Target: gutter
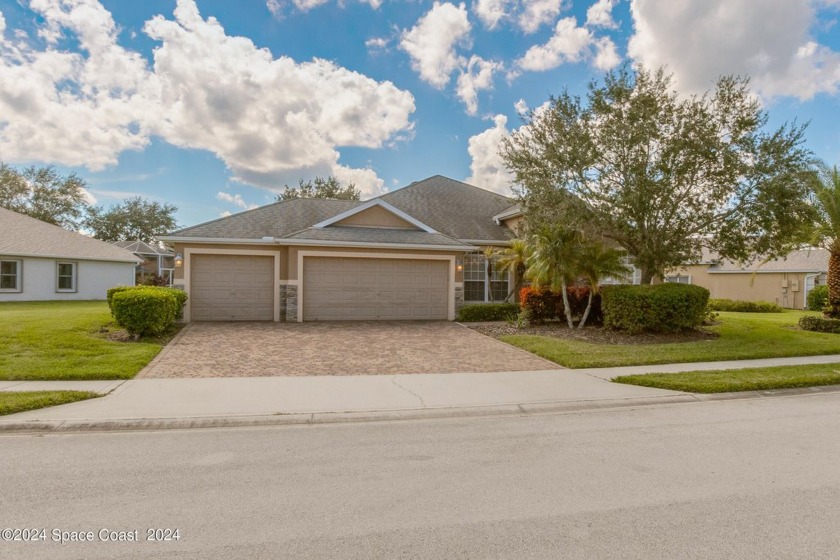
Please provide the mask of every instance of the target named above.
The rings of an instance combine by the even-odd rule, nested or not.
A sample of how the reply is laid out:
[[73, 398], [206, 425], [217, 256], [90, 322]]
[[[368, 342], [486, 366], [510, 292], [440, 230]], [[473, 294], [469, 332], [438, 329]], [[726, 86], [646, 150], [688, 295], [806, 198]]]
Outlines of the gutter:
[[453, 252], [474, 251], [478, 247], [471, 245], [441, 245], [355, 242], [349, 241], [326, 241], [303, 239], [278, 239], [270, 237], [259, 239], [232, 239], [165, 236], [158, 239], [171, 242], [182, 243], [218, 244], [233, 245], [239, 244], [260, 245], [301, 246], [347, 247], [356, 248], [378, 248], [447, 251]]

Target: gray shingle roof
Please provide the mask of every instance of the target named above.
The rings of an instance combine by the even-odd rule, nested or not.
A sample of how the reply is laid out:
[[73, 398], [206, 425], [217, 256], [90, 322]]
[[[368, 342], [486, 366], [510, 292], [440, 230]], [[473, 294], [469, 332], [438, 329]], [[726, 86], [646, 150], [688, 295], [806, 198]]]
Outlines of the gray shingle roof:
[[137, 262], [138, 258], [131, 252], [108, 243], [66, 230], [62, 228], [0, 207], [0, 255], [49, 257], [55, 258], [127, 262]]
[[725, 261], [711, 265], [708, 270], [710, 273], [719, 272], [778, 272], [801, 271], [827, 272], [828, 266], [829, 252], [819, 247], [792, 251], [785, 258], [768, 261], [762, 265], [760, 261], [756, 261], [746, 266]]
[[354, 201], [319, 199], [296, 199], [275, 203], [176, 231], [168, 235], [180, 237], [244, 239], [259, 239], [263, 237], [282, 238], [362, 204], [362, 202]]
[[513, 203], [511, 199], [484, 189], [437, 175], [378, 197], [443, 234], [458, 239], [507, 241], [512, 237], [508, 229], [495, 223], [492, 217], [511, 207]]
[[340, 241], [366, 243], [384, 243], [430, 245], [461, 247], [463, 243], [439, 233], [430, 233], [419, 230], [335, 226], [334, 226], [323, 228], [309, 228], [285, 238], [292, 239], [327, 241]]
[[382, 242], [463, 246], [458, 240], [508, 241], [512, 235], [506, 228], [495, 223], [493, 216], [511, 207], [513, 203], [511, 199], [471, 185], [436, 175], [393, 192], [377, 197], [432, 228], [442, 235], [436, 237], [432, 234], [418, 235], [425, 232], [382, 230], [378, 228], [354, 228], [330, 226], [316, 231], [308, 229], [313, 225], [365, 203], [364, 202], [320, 199], [297, 199], [272, 204], [176, 231], [167, 235], [175, 237], [243, 239], [260, 239], [264, 237], [361, 242], [369, 239], [371, 243]]

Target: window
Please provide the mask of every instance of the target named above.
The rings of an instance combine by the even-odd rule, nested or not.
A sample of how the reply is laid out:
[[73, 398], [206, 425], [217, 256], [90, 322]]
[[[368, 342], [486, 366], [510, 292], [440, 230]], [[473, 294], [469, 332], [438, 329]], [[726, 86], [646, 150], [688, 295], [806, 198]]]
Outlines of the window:
[[60, 262], [57, 265], [57, 292], [76, 292], [76, 263]]
[[495, 267], [493, 262], [488, 263], [487, 257], [480, 253], [471, 253], [464, 256], [464, 301], [468, 303], [480, 303], [492, 301], [502, 302], [507, 296], [509, 288], [507, 271], [500, 270]]
[[626, 255], [621, 258], [623, 264], [631, 268], [631, 270], [628, 274], [618, 277], [608, 276], [601, 280], [600, 284], [603, 285], [630, 284], [637, 285], [641, 283], [641, 270], [635, 266], [633, 257]]
[[21, 274], [22, 270], [22, 262], [18, 260], [0, 260], [0, 291], [5, 292], [22, 292]]
[[670, 283], [674, 283], [691, 284], [691, 277], [688, 275], [674, 275], [665, 277], [664, 281]]

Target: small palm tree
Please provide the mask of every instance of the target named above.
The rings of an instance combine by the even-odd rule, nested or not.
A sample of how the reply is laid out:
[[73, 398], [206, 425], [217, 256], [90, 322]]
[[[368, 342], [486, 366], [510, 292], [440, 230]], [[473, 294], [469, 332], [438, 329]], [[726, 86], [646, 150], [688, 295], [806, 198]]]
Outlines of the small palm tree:
[[819, 180], [814, 185], [815, 204], [820, 215], [813, 242], [829, 251], [829, 258], [827, 279], [829, 307], [828, 314], [833, 317], [840, 317], [840, 171], [837, 166], [831, 167], [822, 164], [818, 169]]
[[555, 291], [560, 291], [563, 299], [565, 315], [570, 328], [574, 328], [567, 290], [568, 284], [574, 282], [578, 275], [579, 255], [581, 247], [582, 236], [579, 231], [566, 228], [558, 224], [540, 226], [532, 235], [532, 252], [528, 260], [528, 274], [537, 286], [546, 286]]
[[521, 239], [515, 239], [511, 241], [510, 246], [496, 253], [496, 265], [499, 270], [502, 270], [513, 274], [514, 279], [514, 283], [505, 300], [510, 301], [513, 295], [518, 292], [524, 282], [527, 266], [528, 258], [530, 257], [531, 249], [527, 242]]
[[598, 241], [582, 245], [579, 257], [578, 270], [579, 275], [589, 283], [590, 288], [587, 306], [578, 325], [579, 329], [583, 327], [590, 313], [594, 296], [600, 291], [600, 283], [606, 277], [627, 275], [632, 269], [622, 262], [623, 251], [611, 248]]

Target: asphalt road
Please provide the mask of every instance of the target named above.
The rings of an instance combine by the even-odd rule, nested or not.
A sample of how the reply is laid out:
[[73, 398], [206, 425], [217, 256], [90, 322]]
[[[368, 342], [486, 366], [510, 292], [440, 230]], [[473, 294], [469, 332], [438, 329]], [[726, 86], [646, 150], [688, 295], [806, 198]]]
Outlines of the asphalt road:
[[[725, 401], [555, 415], [243, 429], [0, 437], [0, 528], [44, 529], [46, 542], [0, 542], [0, 558], [223, 558], [512, 558], [730, 559], [753, 558], [840, 558], [840, 393], [743, 401]], [[178, 541], [146, 542], [148, 529], [178, 530]], [[53, 542], [75, 532], [93, 532], [93, 542]], [[109, 539], [136, 533], [142, 542], [100, 543], [102, 528]]]

